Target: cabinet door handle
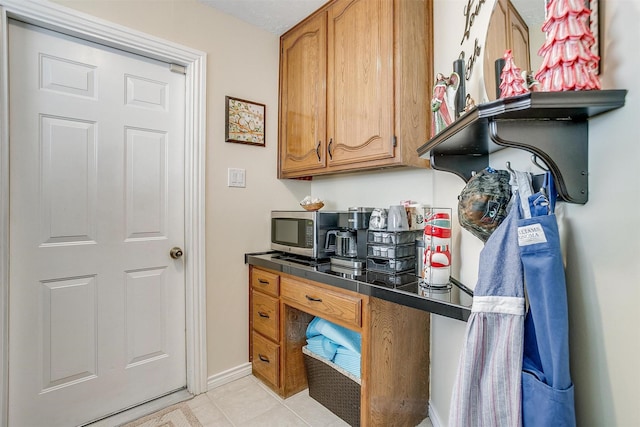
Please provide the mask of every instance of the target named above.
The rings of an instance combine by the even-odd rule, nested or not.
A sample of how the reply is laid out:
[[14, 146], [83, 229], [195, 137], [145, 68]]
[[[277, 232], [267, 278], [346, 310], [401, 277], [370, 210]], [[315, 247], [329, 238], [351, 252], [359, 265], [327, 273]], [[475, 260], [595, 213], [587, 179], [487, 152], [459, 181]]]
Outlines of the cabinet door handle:
[[258, 279], [258, 282], [264, 285], [268, 285], [269, 283], [269, 281], [264, 279]]
[[316, 148], [316, 152], [318, 160], [319, 161], [321, 161], [321, 157], [320, 152], [321, 141], [318, 141], [317, 147]]
[[267, 313], [259, 311], [258, 313], [260, 317], [264, 318], [268, 318], [270, 317]]
[[263, 362], [270, 363], [270, 362], [269, 358], [261, 354], [259, 354], [259, 359]]
[[318, 302], [322, 302], [322, 299], [318, 298], [315, 298], [308, 295], [305, 295], [305, 296], [309, 301]]
[[329, 143], [328, 146], [328, 153], [331, 160], [332, 160], [332, 153], [331, 149], [332, 145], [332, 138], [331, 138]]

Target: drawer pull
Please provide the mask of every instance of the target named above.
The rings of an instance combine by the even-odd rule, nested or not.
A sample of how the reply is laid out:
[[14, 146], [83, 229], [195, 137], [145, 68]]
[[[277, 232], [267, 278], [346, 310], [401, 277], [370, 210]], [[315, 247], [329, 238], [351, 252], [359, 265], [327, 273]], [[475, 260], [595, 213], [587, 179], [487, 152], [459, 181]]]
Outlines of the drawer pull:
[[260, 360], [267, 363], [271, 363], [270, 362], [269, 358], [261, 354], [258, 355]]
[[259, 283], [263, 284], [264, 285], [268, 285], [269, 283], [269, 281], [264, 279], [258, 279]]
[[266, 313], [259, 311], [258, 313], [260, 317], [265, 318], [269, 318], [270, 316]]
[[309, 301], [318, 302], [322, 302], [322, 299], [318, 298], [315, 298], [308, 295], [305, 295], [305, 296]]

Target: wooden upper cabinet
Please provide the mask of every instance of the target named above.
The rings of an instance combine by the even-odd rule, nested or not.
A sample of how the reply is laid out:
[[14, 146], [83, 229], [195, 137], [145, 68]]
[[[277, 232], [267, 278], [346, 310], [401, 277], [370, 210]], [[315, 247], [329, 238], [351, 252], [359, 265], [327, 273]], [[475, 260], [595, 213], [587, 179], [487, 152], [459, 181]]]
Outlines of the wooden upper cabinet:
[[511, 3], [509, 1], [510, 5], [509, 20], [511, 40], [511, 47], [513, 51], [513, 57], [516, 65], [523, 70], [531, 70], [531, 60], [529, 36], [529, 30], [527, 24]]
[[416, 149], [429, 139], [431, 83], [433, 79], [432, 56], [432, 0], [397, 1], [383, 0], [334, 0], [281, 37], [280, 87], [279, 178], [292, 178], [393, 166], [428, 167], [428, 162], [418, 157]]
[[327, 16], [325, 12], [314, 17], [298, 27], [281, 40], [280, 83], [279, 172], [283, 177], [305, 175], [310, 171], [318, 169], [322, 170], [326, 165], [326, 46], [326, 38]]
[[332, 167], [367, 161], [394, 158], [393, 95], [393, 2], [386, 0], [339, 0], [329, 9], [328, 30], [328, 65], [327, 92], [328, 164]]

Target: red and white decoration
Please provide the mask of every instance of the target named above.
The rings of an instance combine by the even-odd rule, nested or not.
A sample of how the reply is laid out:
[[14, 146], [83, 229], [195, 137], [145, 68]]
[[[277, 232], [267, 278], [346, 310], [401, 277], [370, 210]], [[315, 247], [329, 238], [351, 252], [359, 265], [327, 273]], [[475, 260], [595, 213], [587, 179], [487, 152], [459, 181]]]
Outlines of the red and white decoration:
[[585, 5], [584, 0], [552, 0], [547, 6], [546, 17], [542, 29], [546, 34], [546, 40], [543, 46], [538, 50], [538, 55], [543, 57], [543, 61], [535, 77], [539, 84], [537, 91], [548, 91], [595, 90], [602, 89], [597, 73], [598, 63], [600, 59], [591, 49], [595, 42], [589, 23], [590, 10]]
[[500, 89], [501, 89], [500, 98], [503, 98], [517, 95], [521, 95], [529, 92], [525, 79], [522, 75], [521, 69], [514, 64], [511, 50], [506, 50], [503, 56], [505, 60], [505, 64], [502, 70], [500, 78], [501, 78]]

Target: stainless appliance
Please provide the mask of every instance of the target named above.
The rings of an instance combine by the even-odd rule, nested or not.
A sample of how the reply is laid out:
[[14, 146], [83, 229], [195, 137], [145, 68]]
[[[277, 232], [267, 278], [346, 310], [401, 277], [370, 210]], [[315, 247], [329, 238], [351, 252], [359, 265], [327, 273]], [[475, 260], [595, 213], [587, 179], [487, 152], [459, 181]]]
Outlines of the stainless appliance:
[[357, 247], [357, 235], [355, 231], [347, 230], [336, 231], [336, 256], [338, 256], [350, 258], [354, 258], [358, 256]]
[[367, 231], [369, 227], [369, 222], [373, 208], [354, 207], [345, 212], [338, 212], [338, 230], [331, 233], [336, 235], [336, 242], [335, 255], [331, 257], [331, 270], [340, 273], [347, 275], [361, 275], [364, 271], [366, 266], [367, 244]]
[[327, 258], [335, 254], [336, 242], [336, 233], [329, 233], [338, 229], [338, 212], [320, 211], [271, 211], [271, 249], [287, 253], [299, 255], [315, 259]]

